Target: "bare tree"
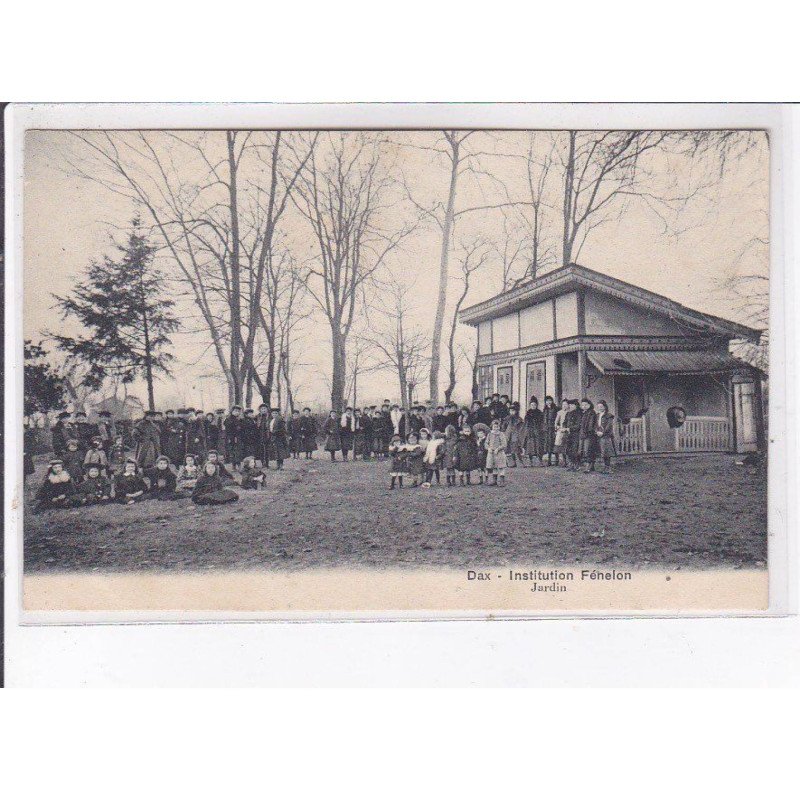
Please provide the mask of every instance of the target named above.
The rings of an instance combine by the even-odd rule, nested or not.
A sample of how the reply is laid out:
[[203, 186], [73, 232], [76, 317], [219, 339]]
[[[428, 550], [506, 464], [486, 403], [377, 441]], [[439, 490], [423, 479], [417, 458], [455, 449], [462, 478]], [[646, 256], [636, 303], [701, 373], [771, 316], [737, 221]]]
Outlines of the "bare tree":
[[381, 135], [366, 132], [348, 133], [325, 133], [324, 152], [316, 151], [304, 166], [294, 201], [300, 212], [309, 222], [316, 241], [317, 255], [309, 273], [316, 279], [307, 289], [325, 316], [330, 328], [332, 352], [331, 395], [332, 409], [341, 410], [346, 392], [348, 338], [357, 315], [357, 306], [366, 286], [373, 280], [389, 254], [412, 231], [410, 226], [388, 231], [382, 224], [390, 203], [389, 192], [392, 182], [383, 162]]
[[418, 385], [420, 376], [427, 365], [430, 340], [423, 332], [415, 328], [411, 321], [412, 308], [410, 298], [413, 288], [394, 279], [389, 285], [384, 304], [373, 313], [372, 339], [371, 343], [376, 352], [376, 368], [394, 372], [397, 378], [400, 398], [403, 405], [410, 404], [412, 400], [410, 386]]
[[81, 175], [130, 200], [146, 210], [162, 242], [162, 256], [177, 268], [176, 282], [186, 287], [227, 381], [230, 402], [240, 402], [253, 364], [255, 340], [259, 325], [265, 276], [273, 259], [276, 230], [297, 179], [313, 149], [316, 136], [275, 132], [217, 131], [196, 133], [106, 132], [74, 132], [84, 145], [88, 160], [70, 164]]
[[450, 404], [457, 380], [457, 353], [455, 347], [455, 339], [458, 326], [458, 316], [462, 306], [469, 292], [472, 275], [485, 265], [489, 257], [489, 251], [485, 242], [478, 240], [470, 243], [462, 243], [459, 249], [458, 257], [460, 266], [461, 289], [452, 313], [448, 343], [448, 385], [445, 391], [445, 401]]

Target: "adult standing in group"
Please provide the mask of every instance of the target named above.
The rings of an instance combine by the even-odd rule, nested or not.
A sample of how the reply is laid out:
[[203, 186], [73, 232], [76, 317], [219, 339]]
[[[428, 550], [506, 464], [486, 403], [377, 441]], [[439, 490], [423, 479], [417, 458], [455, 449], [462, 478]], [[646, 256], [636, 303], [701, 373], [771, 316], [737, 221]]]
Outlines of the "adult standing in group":
[[244, 457], [244, 448], [242, 418], [241, 419], [242, 408], [238, 405], [234, 405], [231, 409], [230, 413], [226, 418], [224, 424], [227, 461], [237, 468]]
[[97, 425], [98, 435], [101, 441], [101, 446], [107, 457], [109, 456], [111, 446], [116, 436], [116, 426], [109, 411], [104, 410], [99, 412], [98, 416], [99, 420]]
[[287, 435], [287, 428], [285, 419], [282, 417], [278, 408], [271, 408], [271, 419], [269, 425], [269, 452], [270, 460], [275, 459], [278, 471], [283, 469], [283, 461], [289, 457], [289, 449]]
[[206, 446], [206, 450], [219, 450], [219, 427], [217, 423], [216, 418], [213, 412], [209, 412], [205, 414], [204, 425], [204, 431]]
[[186, 431], [186, 453], [194, 455], [199, 463], [204, 458], [208, 448], [206, 436], [206, 429], [204, 415], [202, 410], [196, 410], [194, 414], [194, 419], [189, 420]]
[[165, 413], [165, 418], [161, 435], [161, 451], [169, 460], [173, 464], [183, 464], [186, 452], [186, 440], [185, 423], [180, 417], [176, 417], [174, 409], [168, 409]]
[[355, 438], [356, 422], [352, 407], [347, 407], [340, 421], [340, 434], [341, 448], [344, 462], [348, 460], [348, 454], [353, 448]]
[[148, 410], [142, 419], [138, 421], [134, 427], [133, 433], [136, 444], [136, 464], [143, 469], [147, 469], [153, 466], [161, 453], [161, 431], [154, 419], [156, 413]]
[[270, 452], [269, 454], [271, 416], [269, 404], [263, 403], [258, 406], [258, 413], [256, 419], [256, 423], [258, 434], [258, 442], [259, 446], [257, 458], [261, 461], [262, 467], [267, 468], [269, 464]]
[[242, 420], [243, 451], [244, 457], [251, 457], [257, 460], [260, 456], [260, 432], [256, 418], [253, 409], [248, 408], [244, 412]]
[[77, 433], [71, 421], [71, 413], [64, 411], [57, 415], [57, 421], [51, 430], [52, 441], [52, 445], [56, 458], [61, 459], [66, 451], [66, 442], [72, 439], [77, 439]]

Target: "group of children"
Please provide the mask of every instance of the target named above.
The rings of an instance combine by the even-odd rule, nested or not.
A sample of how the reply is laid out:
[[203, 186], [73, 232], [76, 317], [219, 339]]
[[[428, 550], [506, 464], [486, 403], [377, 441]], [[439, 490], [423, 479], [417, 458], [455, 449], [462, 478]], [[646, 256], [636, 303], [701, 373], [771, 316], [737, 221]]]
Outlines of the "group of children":
[[560, 410], [550, 395], [540, 410], [537, 397], [532, 397], [523, 418], [518, 403], [512, 403], [507, 396], [494, 395], [485, 402], [475, 401], [471, 408], [451, 409], [438, 408], [431, 422], [432, 430], [424, 425], [415, 429], [415, 419], [425, 424], [425, 407], [417, 407], [408, 419], [408, 432], [404, 437], [399, 430], [393, 433], [388, 451], [392, 459], [390, 470], [390, 489], [403, 487], [404, 478], [413, 486], [431, 487], [433, 480], [438, 484], [444, 470], [447, 486], [471, 485], [474, 472], [481, 485], [504, 485], [506, 468], [520, 466], [562, 466], [572, 471], [594, 472], [598, 459], [606, 473], [611, 471], [611, 458], [616, 455], [613, 418], [605, 401], [598, 401], [596, 409], [592, 401], [563, 399]]

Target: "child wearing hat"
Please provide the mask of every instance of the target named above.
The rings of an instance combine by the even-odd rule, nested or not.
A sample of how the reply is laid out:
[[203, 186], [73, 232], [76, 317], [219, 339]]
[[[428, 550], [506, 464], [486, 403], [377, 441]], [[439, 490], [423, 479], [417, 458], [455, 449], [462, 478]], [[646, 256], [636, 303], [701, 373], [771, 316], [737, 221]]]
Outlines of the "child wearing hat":
[[403, 479], [406, 469], [406, 447], [403, 443], [399, 434], [394, 434], [389, 445], [389, 454], [391, 458], [390, 473], [391, 480], [390, 489], [394, 489], [397, 482], [399, 488], [403, 488]]
[[173, 500], [176, 496], [177, 480], [175, 475], [171, 468], [170, 461], [166, 455], [162, 455], [157, 458], [154, 466], [148, 469], [145, 473], [145, 477], [149, 485], [149, 494], [151, 498], [162, 500]]
[[71, 506], [75, 492], [75, 483], [69, 473], [65, 470], [63, 462], [60, 458], [54, 458], [49, 463], [48, 469], [43, 482], [37, 493], [34, 507], [36, 511], [60, 508], [67, 508]]
[[97, 465], [101, 474], [108, 474], [108, 460], [100, 438], [96, 437], [92, 442], [83, 459], [83, 467], [84, 472], [89, 465]]
[[123, 474], [117, 478], [114, 487], [115, 500], [122, 504], [130, 505], [140, 501], [145, 498], [148, 487], [143, 479], [138, 473], [138, 466], [135, 459], [127, 459], [124, 466]]
[[109, 501], [111, 497], [111, 484], [107, 477], [101, 473], [99, 465], [92, 463], [86, 469], [86, 478], [76, 487], [76, 499], [79, 504], [86, 505], [92, 505], [101, 504]]

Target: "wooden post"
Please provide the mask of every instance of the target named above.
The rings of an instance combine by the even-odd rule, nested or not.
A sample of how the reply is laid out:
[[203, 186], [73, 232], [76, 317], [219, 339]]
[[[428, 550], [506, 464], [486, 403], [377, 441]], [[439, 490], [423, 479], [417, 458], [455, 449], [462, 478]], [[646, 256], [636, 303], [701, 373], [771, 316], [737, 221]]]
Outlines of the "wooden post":
[[762, 387], [761, 372], [754, 369], [754, 385], [755, 417], [757, 445], [758, 451], [764, 453], [767, 449], [767, 445], [764, 420], [763, 409]]
[[578, 375], [578, 384], [579, 386], [578, 399], [585, 397], [587, 386], [587, 367], [586, 352], [583, 350], [578, 350], [577, 353]]

